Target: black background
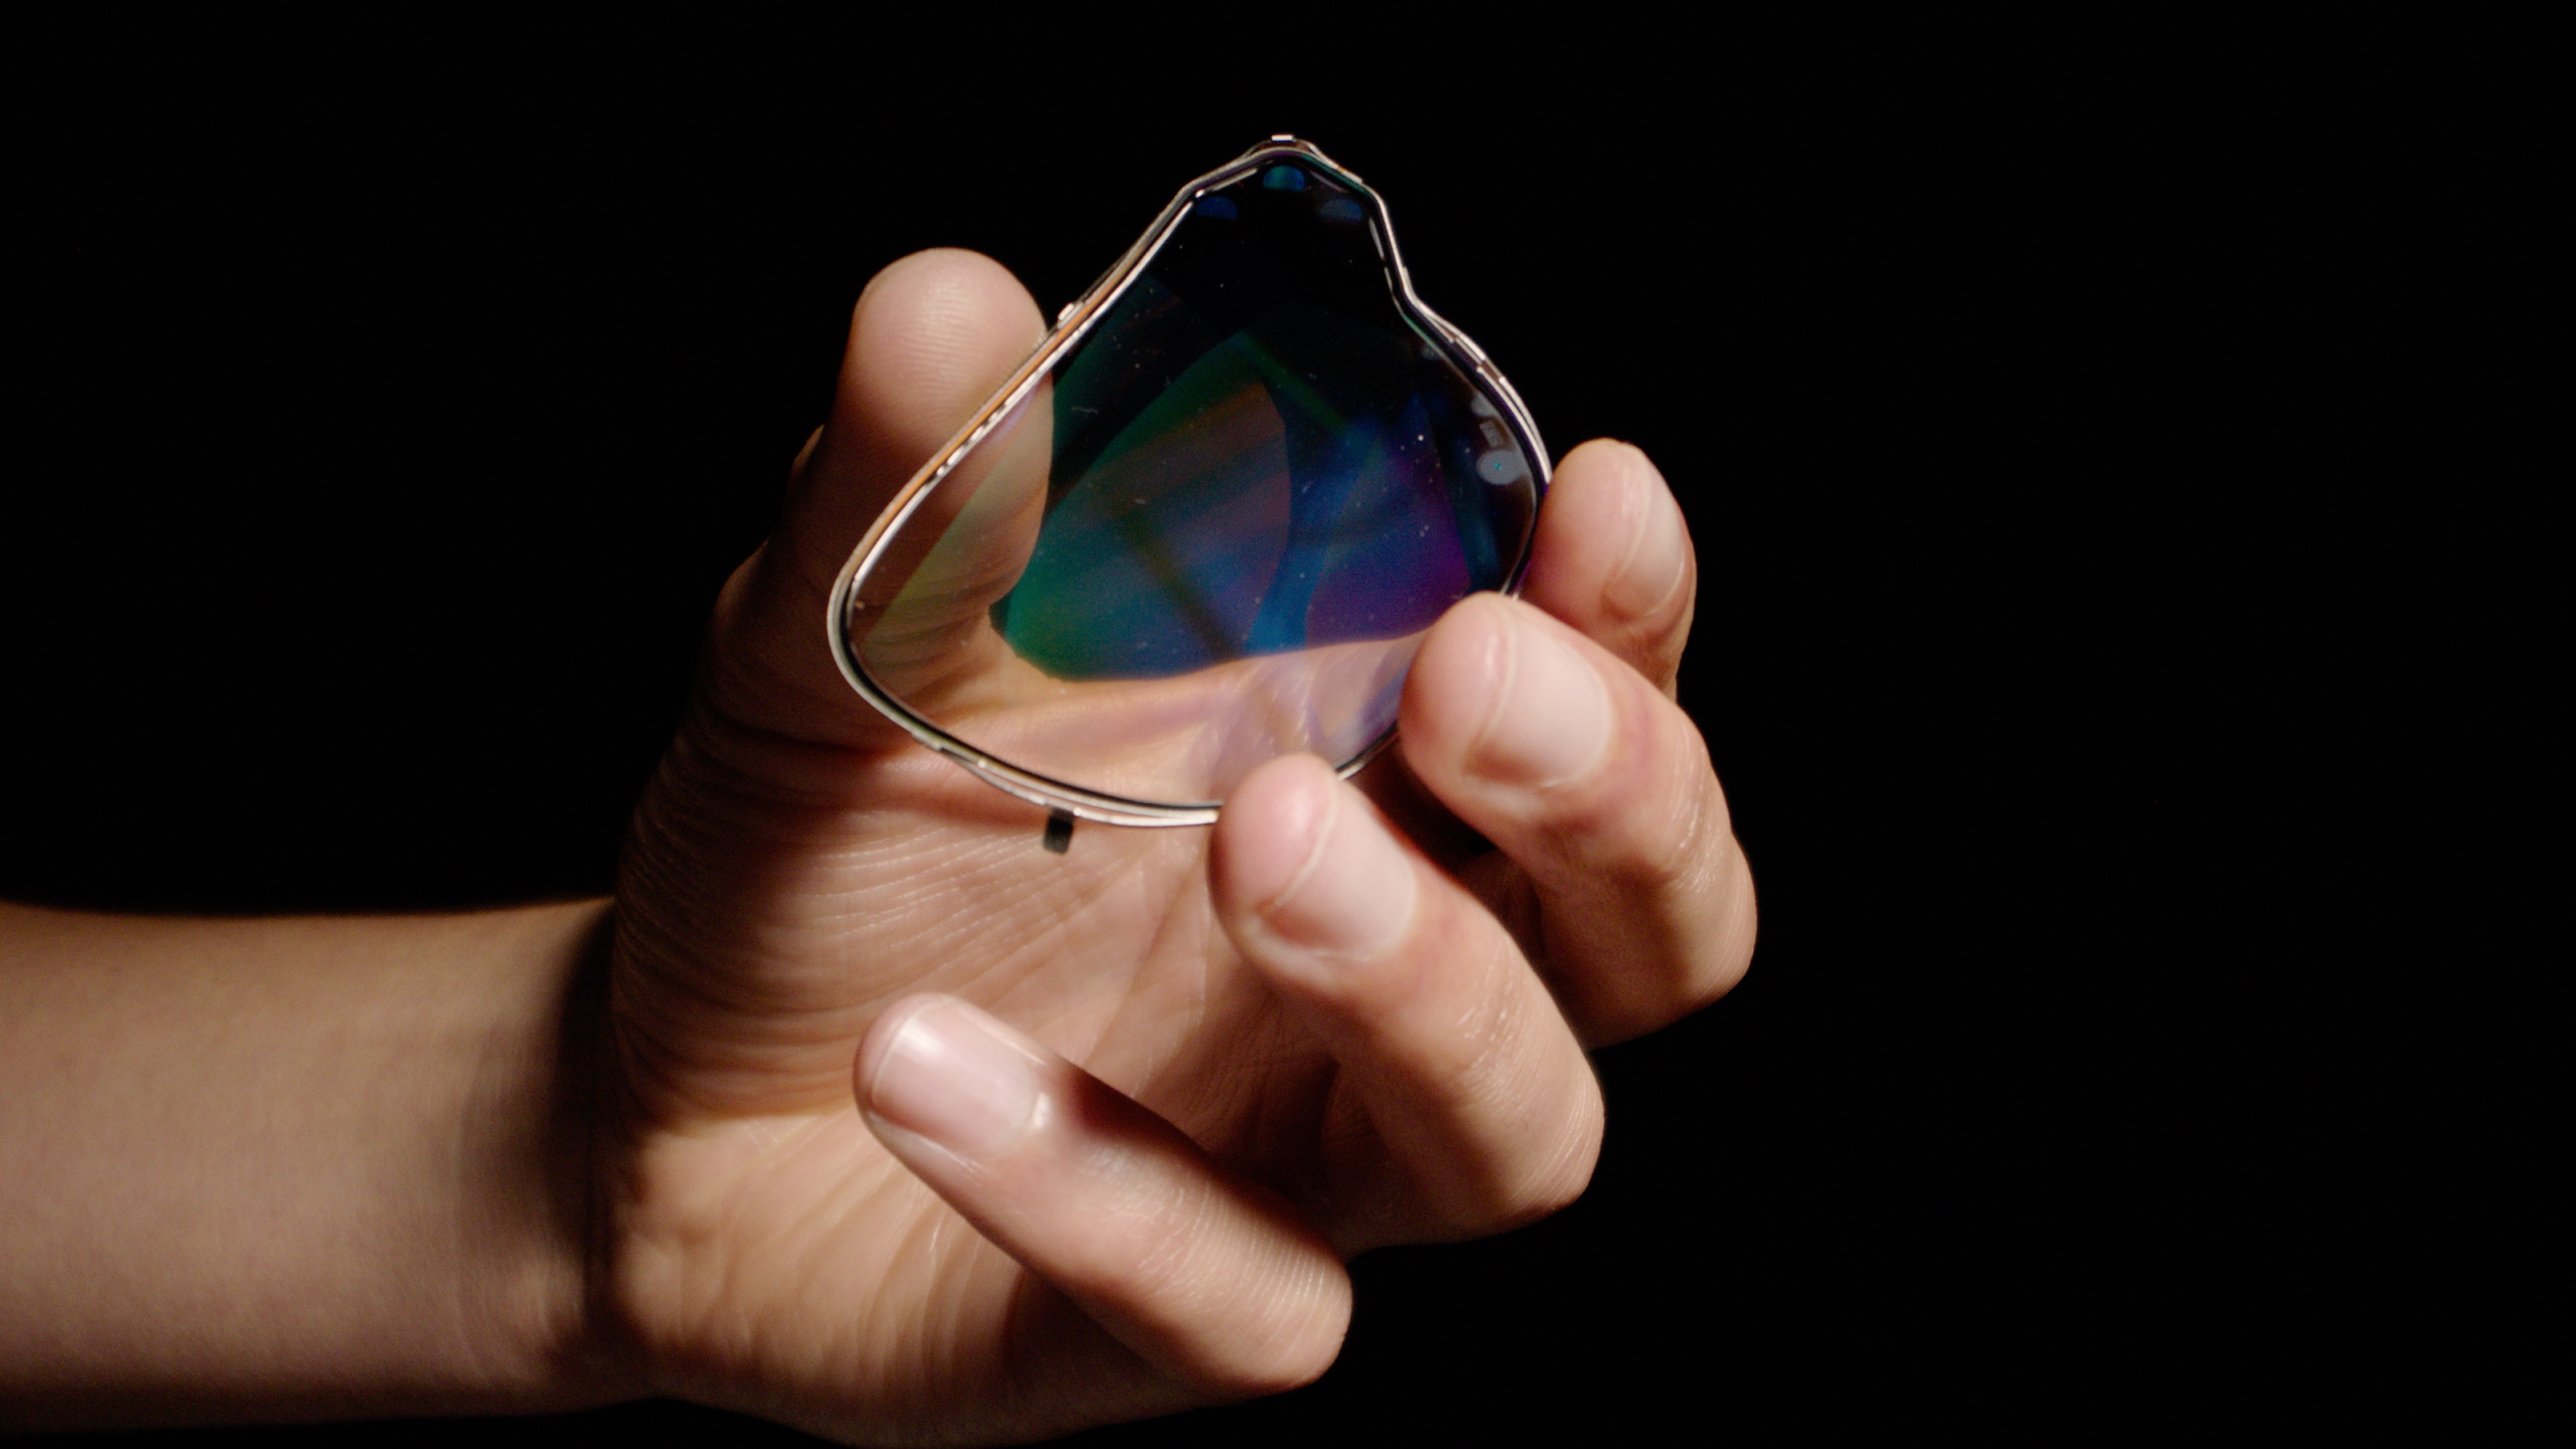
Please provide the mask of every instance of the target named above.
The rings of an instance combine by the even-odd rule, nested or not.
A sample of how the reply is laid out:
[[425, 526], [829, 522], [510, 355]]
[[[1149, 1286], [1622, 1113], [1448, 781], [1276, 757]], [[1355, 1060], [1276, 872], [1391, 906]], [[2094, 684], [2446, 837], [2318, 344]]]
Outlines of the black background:
[[[1682, 697], [1708, 736], [1762, 892], [1762, 938], [1752, 977], [1724, 1003], [1656, 1037], [1599, 1053], [1612, 1125], [1592, 1192], [1558, 1219], [1492, 1242], [1370, 1255], [1342, 1363], [1296, 1395], [1092, 1436], [1094, 1442], [1301, 1441], [1359, 1428], [1609, 1435], [1936, 1412], [1986, 1423], [2149, 1417], [2261, 1360], [2264, 1269], [2224, 1305], [2206, 1298], [2208, 1224], [2246, 1209], [2233, 1168], [2178, 1147], [2231, 1039], [2171, 1031], [2172, 954], [2194, 902], [2243, 883], [2183, 844], [2239, 828], [2205, 816], [2211, 719], [2251, 717], [2236, 565], [2298, 500], [2242, 428], [2284, 398], [2271, 341], [2335, 267], [2288, 242], [2307, 147], [2295, 118], [2216, 105], [2191, 76], [2141, 75], [2114, 43], [2027, 68], [1961, 37], [1749, 38], [1640, 70], [1671, 38], [1641, 33], [1522, 73], [1498, 58], [1343, 51], [1225, 70], [1080, 49], [1006, 75], [859, 35], [522, 49], [485, 36], [368, 40], [327, 66], [272, 54], [294, 36], [153, 34], [65, 40], [61, 78], [20, 136], [28, 251], [10, 294], [25, 409], [0, 548], [9, 643], [0, 896], [105, 909], [235, 912], [455, 908], [604, 891], [627, 813], [675, 718], [714, 589], [770, 525], [787, 461], [823, 412], [851, 302], [875, 268], [924, 245], [973, 246], [1011, 266], [1051, 314], [1116, 255], [1182, 181], [1281, 130], [1311, 138], [1386, 196], [1423, 294], [1497, 358], [1557, 451], [1602, 433], [1638, 441], [1673, 480], [1699, 544], [1703, 591]], [[675, 1427], [717, 1443], [790, 1437], [751, 1420], [654, 1403], [506, 1426], [512, 1434]], [[430, 1423], [230, 1434], [461, 1440], [493, 1425]]]

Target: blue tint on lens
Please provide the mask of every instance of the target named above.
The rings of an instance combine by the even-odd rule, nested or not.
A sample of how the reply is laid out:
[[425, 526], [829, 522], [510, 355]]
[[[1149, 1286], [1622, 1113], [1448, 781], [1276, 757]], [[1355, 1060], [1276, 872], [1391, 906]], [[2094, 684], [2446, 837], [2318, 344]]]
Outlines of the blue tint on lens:
[[1253, 656], [1416, 634], [1467, 593], [1503, 586], [1522, 554], [1538, 504], [1532, 467], [1479, 385], [1400, 313], [1360, 201], [1327, 173], [1280, 163], [1199, 199], [1152, 261], [1054, 370], [1053, 449], [1044, 520], [1024, 569], [989, 614], [1014, 653], [1058, 681], [1165, 678]]

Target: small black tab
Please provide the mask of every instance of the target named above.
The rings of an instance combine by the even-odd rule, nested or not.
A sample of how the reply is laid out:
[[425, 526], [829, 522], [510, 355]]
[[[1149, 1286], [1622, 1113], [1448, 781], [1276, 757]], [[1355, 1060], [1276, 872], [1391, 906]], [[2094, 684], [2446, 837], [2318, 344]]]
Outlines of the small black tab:
[[1051, 812], [1046, 823], [1042, 842], [1045, 849], [1053, 853], [1062, 854], [1068, 850], [1076, 818], [1067, 810], [1057, 809]]

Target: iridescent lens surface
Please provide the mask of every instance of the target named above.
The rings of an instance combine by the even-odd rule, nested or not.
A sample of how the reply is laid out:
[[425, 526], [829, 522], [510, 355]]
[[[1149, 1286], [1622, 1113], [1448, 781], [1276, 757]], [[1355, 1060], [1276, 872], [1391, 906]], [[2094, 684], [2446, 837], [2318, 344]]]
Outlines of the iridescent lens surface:
[[1462, 596], [1505, 585], [1525, 552], [1539, 497], [1533, 466], [1496, 396], [1399, 307], [1374, 208], [1327, 168], [1291, 154], [1198, 196], [1145, 268], [1053, 364], [1041, 385], [973, 447], [888, 535], [853, 593], [849, 633], [869, 678], [917, 717], [1002, 762], [1083, 790], [1147, 802], [1213, 803], [1263, 759], [1301, 750], [1346, 763], [1390, 730], [1403, 675], [1423, 631]]

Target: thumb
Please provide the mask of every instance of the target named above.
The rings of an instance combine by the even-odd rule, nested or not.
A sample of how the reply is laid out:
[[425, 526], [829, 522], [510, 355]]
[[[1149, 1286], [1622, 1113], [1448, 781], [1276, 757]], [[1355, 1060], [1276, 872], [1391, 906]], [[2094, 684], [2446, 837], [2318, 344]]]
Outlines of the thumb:
[[793, 738], [856, 746], [886, 741], [893, 731], [848, 688], [831, 656], [824, 621], [830, 591], [850, 552], [893, 495], [1002, 383], [1045, 334], [1040, 314], [1028, 292], [999, 263], [971, 251], [944, 249], [916, 253], [887, 266], [866, 287], [854, 310], [830, 419], [798, 463], [778, 529], [726, 584], [711, 632], [703, 686], [715, 708], [749, 726]]

